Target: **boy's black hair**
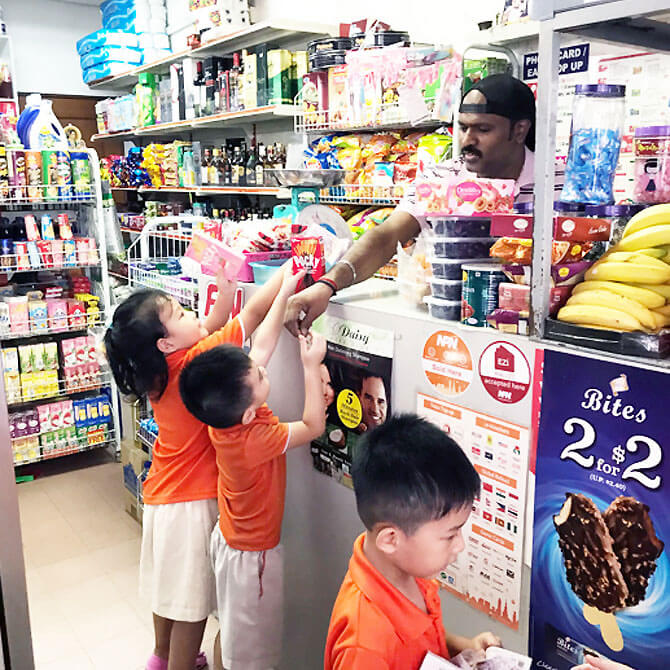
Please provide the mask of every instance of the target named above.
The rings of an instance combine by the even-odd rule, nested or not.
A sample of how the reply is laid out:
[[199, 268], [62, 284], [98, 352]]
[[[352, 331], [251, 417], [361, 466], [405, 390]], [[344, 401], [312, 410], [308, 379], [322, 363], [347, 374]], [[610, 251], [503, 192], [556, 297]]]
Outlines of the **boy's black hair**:
[[198, 355], [182, 370], [179, 383], [180, 393], [185, 406], [197, 419], [210, 426], [217, 428], [226, 428], [239, 424], [246, 409], [250, 407], [253, 399], [252, 390], [247, 379], [252, 363], [250, 357], [240, 348], [231, 344], [222, 344]]
[[368, 530], [372, 530], [377, 523], [391, 523], [408, 535], [412, 535], [423, 524], [443, 517], [451, 511], [470, 506], [480, 491], [480, 478], [465, 454], [455, 441], [434, 425], [416, 415], [406, 414], [392, 417], [384, 424], [365, 434], [356, 451], [352, 468], [353, 482], [359, 516]]
[[106, 356], [117, 385], [122, 393], [139, 398], [147, 395], [160, 397], [164, 391], [168, 380], [168, 368], [165, 356], [157, 347], [157, 341], [167, 335], [159, 314], [170, 304], [170, 297], [162, 291], [151, 289], [137, 291], [131, 295], [116, 308], [112, 322], [104, 337]]

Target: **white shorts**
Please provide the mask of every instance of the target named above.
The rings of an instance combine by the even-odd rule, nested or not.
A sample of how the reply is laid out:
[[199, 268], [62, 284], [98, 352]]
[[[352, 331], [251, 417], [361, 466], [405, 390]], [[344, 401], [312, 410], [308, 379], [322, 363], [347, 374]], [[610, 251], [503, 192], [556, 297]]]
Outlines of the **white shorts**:
[[211, 533], [217, 523], [218, 509], [216, 498], [182, 503], [154, 505], [144, 505], [143, 532], [140, 563], [140, 593], [151, 601], [152, 612], [164, 618], [186, 622], [197, 622], [206, 619], [216, 608], [215, 582], [209, 554]]
[[283, 619], [283, 551], [281, 544], [270, 550], [258, 552], [237, 550], [228, 546], [217, 524], [211, 536], [211, 557], [215, 575], [222, 658], [223, 667], [227, 670], [267, 670], [278, 667], [281, 655]]

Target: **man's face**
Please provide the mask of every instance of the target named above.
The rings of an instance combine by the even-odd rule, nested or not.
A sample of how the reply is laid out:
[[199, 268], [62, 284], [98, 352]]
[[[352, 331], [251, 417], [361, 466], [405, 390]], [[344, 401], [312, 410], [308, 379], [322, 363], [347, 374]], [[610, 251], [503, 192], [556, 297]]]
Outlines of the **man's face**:
[[387, 409], [387, 401], [384, 383], [381, 377], [368, 377], [363, 380], [359, 396], [362, 407], [362, 420], [369, 430], [382, 424], [386, 421]]
[[[515, 124], [513, 129], [510, 120], [495, 114], [463, 113], [459, 115], [459, 138], [461, 153], [468, 171], [476, 173], [479, 177], [498, 178], [506, 176], [506, 169], [515, 148], [524, 143], [525, 137], [525, 132], [521, 133], [517, 132], [519, 124]], [[479, 91], [475, 90], [469, 92], [463, 100], [463, 104], [483, 104], [487, 102], [485, 96]]]

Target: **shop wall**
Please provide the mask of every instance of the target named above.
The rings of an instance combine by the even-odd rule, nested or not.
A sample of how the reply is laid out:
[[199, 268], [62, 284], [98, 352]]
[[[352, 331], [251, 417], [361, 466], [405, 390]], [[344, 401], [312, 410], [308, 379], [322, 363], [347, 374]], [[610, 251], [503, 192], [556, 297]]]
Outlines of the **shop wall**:
[[340, 0], [336, 3], [316, 2], [312, 0], [255, 0], [255, 12], [257, 20], [273, 17], [282, 18], [298, 17], [302, 20], [332, 24], [369, 17], [381, 19], [391, 24], [391, 28], [408, 30], [413, 39], [428, 42], [452, 44], [458, 49], [466, 46], [471, 37], [476, 34], [478, 21], [492, 20], [503, 4], [503, 0], [478, 0], [470, 6], [453, 2], [435, 2], [435, 0], [417, 0], [411, 4], [397, 0], [366, 0], [362, 3], [358, 0]]
[[[100, 28], [101, 23], [98, 3], [92, 4], [77, 3], [60, 0], [4, 0], [3, 5], [5, 18], [12, 41], [18, 90], [25, 93], [36, 92], [64, 95], [90, 95], [91, 91], [82, 81], [78, 56], [75, 47], [75, 42], [83, 36]], [[100, 96], [104, 92], [95, 92]]]
[[[322, 657], [332, 607], [348, 565], [353, 542], [363, 529], [356, 512], [354, 492], [314, 469], [308, 447], [289, 452], [287, 495], [282, 538], [285, 554], [285, 589], [284, 653], [280, 670], [318, 668]], [[375, 300], [355, 299], [342, 305], [330, 305], [329, 314], [395, 332], [392, 391], [393, 413], [417, 411], [417, 392], [440, 397], [427, 381], [422, 371], [421, 354], [427, 338], [442, 327], [440, 323], [410, 316], [408, 309], [391, 314], [381, 308], [387, 301], [379, 297]], [[443, 619], [448, 630], [469, 636], [491, 629], [502, 638], [505, 647], [521, 652], [527, 649], [529, 591], [529, 569], [524, 565], [522, 572], [521, 616], [519, 630], [513, 630], [444, 591], [442, 595]], [[295, 420], [300, 418], [304, 394], [297, 343], [286, 331], [268, 368], [273, 387], [268, 404], [282, 420]], [[523, 401], [508, 406], [493, 401], [476, 378], [471, 388], [459, 397], [443, 399], [525, 426], [530, 424], [530, 391]], [[483, 345], [477, 332], [472, 338], [465, 334], [474, 360], [478, 360]], [[514, 342], [525, 350], [530, 361], [531, 346], [522, 338], [515, 338]], [[246, 292], [247, 301], [252, 293]]]

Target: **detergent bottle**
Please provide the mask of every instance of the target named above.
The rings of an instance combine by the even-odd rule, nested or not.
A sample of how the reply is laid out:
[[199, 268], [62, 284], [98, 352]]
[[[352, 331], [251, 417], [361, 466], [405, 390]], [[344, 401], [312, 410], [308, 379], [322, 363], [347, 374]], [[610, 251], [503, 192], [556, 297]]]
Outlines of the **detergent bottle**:
[[[36, 95], [20, 116], [26, 115], [25, 123], [22, 127], [23, 136], [21, 138], [26, 149], [35, 150], [57, 150], [68, 151], [67, 137], [59, 121], [53, 112], [51, 100], [41, 99], [40, 95]], [[39, 107], [35, 104], [39, 97]]]
[[17, 121], [17, 130], [20, 140], [24, 147], [28, 148], [27, 143], [27, 130], [33, 122], [40, 110], [41, 99], [41, 95], [39, 93], [27, 95], [26, 104]]

